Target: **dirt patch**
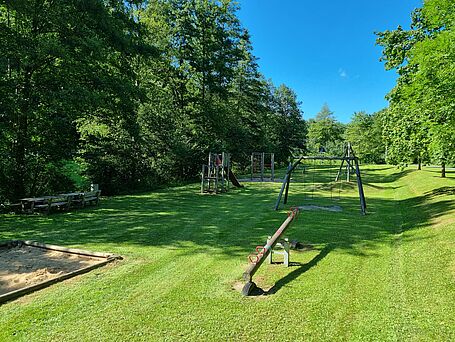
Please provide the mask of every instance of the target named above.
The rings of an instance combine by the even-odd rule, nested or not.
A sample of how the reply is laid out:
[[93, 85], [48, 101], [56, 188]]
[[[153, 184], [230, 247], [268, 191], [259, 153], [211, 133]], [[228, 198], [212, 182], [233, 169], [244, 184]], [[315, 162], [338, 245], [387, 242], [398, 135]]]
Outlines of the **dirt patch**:
[[344, 210], [339, 206], [326, 206], [308, 205], [298, 206], [299, 211], [300, 210], [308, 210], [312, 211], [315, 210], [319, 210], [335, 212], [341, 212]]
[[92, 257], [29, 246], [17, 246], [15, 247], [4, 247], [0, 248], [0, 295], [29, 286], [38, 284], [43, 282], [104, 261], [105, 258]]
[[[262, 276], [256, 276], [254, 280], [254, 282], [256, 285], [254, 291], [247, 297], [257, 300], [265, 299], [269, 293], [273, 286], [267, 285], [266, 284], [265, 278]], [[233, 290], [237, 292], [242, 293], [243, 287], [245, 286], [246, 282], [242, 281], [237, 281], [231, 284], [232, 291]]]

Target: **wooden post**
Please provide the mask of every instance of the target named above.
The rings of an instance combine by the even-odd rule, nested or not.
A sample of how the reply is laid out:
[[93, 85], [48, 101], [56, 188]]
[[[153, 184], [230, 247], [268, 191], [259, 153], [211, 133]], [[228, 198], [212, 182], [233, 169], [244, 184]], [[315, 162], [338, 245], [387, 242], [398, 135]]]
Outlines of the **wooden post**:
[[213, 174], [212, 159], [212, 154], [213, 153], [209, 152], [208, 164], [207, 173], [207, 192], [210, 192], [213, 184], [213, 178], [212, 180]]
[[261, 181], [265, 180], [264, 179], [264, 164], [265, 154], [266, 153], [262, 152], [261, 157]]
[[288, 174], [287, 172], [283, 181], [282, 186], [279, 193], [277, 201], [275, 205], [275, 210], [278, 210], [281, 201], [282, 195], [286, 186], [287, 182]]
[[273, 183], [275, 177], [274, 176], [274, 153], [271, 153], [271, 179]]
[[281, 200], [284, 190], [287, 184], [287, 180], [289, 176], [289, 172], [292, 166], [291, 167], [291, 163], [289, 163], [288, 169], [284, 178], [277, 201], [275, 206], [275, 210], [278, 210]]
[[205, 173], [205, 165], [202, 165], [201, 181], [201, 193], [204, 193]]
[[227, 187], [228, 191], [230, 188], [230, 184], [231, 184], [229, 176], [231, 171], [230, 154], [231, 153], [227, 153], [226, 156], [227, 160], [226, 158], [227, 164], [227, 173], [226, 175], [228, 184], [227, 182]]
[[215, 189], [215, 193], [218, 193], [219, 189], [218, 186], [219, 186], [218, 182], [219, 178], [219, 166], [215, 165], [217, 166], [213, 166], [215, 167], [215, 180], [214, 185]]
[[288, 182], [290, 179], [290, 174], [301, 161], [303, 158], [304, 160], [304, 156], [302, 156], [293, 164], [289, 163], [287, 171], [284, 179], [282, 185], [277, 201], [275, 205], [275, 210], [278, 210], [281, 199], [284, 191], [287, 185], [289, 188]]
[[336, 177], [335, 180], [335, 182], [338, 182], [339, 179], [342, 171], [343, 166], [345, 159], [342, 159], [341, 164]]
[[[347, 182], [350, 182], [350, 172], [351, 166], [348, 158], [347, 161], [347, 174], [346, 178]], [[351, 146], [349, 142], [347, 144], [347, 157], [350, 158], [350, 156]]]
[[365, 215], [366, 213], [366, 204], [363, 187], [361, 178], [359, 166], [357, 157], [356, 159], [355, 157], [354, 162], [356, 167], [355, 169], [357, 181], [357, 184], [358, 188], [362, 214]]
[[292, 175], [292, 171], [291, 170], [288, 174], [286, 186], [284, 201], [284, 202], [282, 203], [287, 204], [288, 195], [290, 182], [291, 176]]
[[254, 171], [253, 173], [254, 167], [254, 152], [252, 152], [251, 157], [251, 180], [253, 180], [253, 175]]
[[222, 152], [221, 157], [221, 190], [222, 192], [226, 191], [226, 184], [225, 171], [226, 171], [224, 166], [225, 164], [225, 154], [226, 153]]

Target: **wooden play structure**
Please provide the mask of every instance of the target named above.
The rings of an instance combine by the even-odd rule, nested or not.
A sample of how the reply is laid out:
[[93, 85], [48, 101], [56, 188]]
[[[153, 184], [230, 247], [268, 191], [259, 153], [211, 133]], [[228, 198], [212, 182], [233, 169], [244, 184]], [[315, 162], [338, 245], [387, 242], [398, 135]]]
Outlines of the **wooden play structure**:
[[[299, 208], [291, 208], [286, 219], [276, 231], [273, 236], [268, 238], [265, 246], [257, 246], [255, 254], [249, 256], [249, 260], [250, 264], [243, 274], [243, 278], [246, 282], [242, 290], [242, 294], [246, 296], [250, 295], [256, 289], [256, 285], [253, 281], [253, 277], [264, 261], [268, 259], [271, 263], [271, 257], [274, 252], [274, 248], [280, 243], [280, 239], [289, 226], [296, 218], [299, 212]], [[282, 243], [284, 250], [282, 253], [284, 254], [284, 262], [285, 266], [289, 266], [289, 244], [285, 239]]]
[[364, 216], [366, 213], [366, 203], [363, 188], [360, 171], [358, 158], [356, 156], [350, 144], [348, 143], [345, 148], [344, 154], [342, 157], [332, 156], [302, 156], [295, 158], [297, 159], [294, 163], [290, 163], [283, 181], [281, 189], [275, 206], [275, 210], [278, 210], [284, 193], [284, 198], [283, 203], [286, 204], [288, 199], [289, 188], [292, 174], [300, 163], [310, 160], [329, 161], [342, 161], [334, 182], [338, 182], [344, 167], [346, 168], [346, 178], [347, 182], [350, 182], [351, 172], [355, 173], [359, 195], [361, 212]]
[[202, 166], [201, 179], [201, 193], [220, 193], [228, 191], [231, 183], [236, 187], [243, 187], [234, 174], [231, 169], [230, 158], [230, 154], [223, 152], [221, 154], [215, 153], [209, 153], [208, 164]]
[[251, 153], [251, 180], [270, 181], [274, 181], [275, 177], [274, 158], [274, 153], [256, 152]]

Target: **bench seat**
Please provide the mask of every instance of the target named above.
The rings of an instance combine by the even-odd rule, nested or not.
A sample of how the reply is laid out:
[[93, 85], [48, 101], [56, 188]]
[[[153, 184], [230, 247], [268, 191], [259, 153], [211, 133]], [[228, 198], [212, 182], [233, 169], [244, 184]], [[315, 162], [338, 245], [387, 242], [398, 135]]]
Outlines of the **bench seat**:
[[62, 195], [63, 196], [57, 196], [47, 199], [47, 203], [40, 204], [36, 204], [34, 205], [34, 209], [39, 209], [44, 210], [48, 215], [50, 212], [51, 208], [60, 208], [69, 209], [69, 208], [71, 204], [71, 197]]

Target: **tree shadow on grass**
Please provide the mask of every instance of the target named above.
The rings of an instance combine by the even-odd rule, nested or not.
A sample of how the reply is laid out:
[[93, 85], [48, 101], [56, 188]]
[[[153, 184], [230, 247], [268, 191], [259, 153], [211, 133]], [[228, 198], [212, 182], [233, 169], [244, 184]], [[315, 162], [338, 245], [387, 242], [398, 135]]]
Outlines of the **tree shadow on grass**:
[[[27, 239], [67, 246], [96, 246], [107, 251], [121, 254], [127, 246], [139, 247], [131, 252], [140, 254], [140, 248], [156, 247], [176, 250], [176, 257], [200, 253], [204, 253], [214, 258], [246, 258], [258, 244], [265, 243], [267, 236], [272, 235], [287, 216], [284, 210], [277, 212], [272, 209], [280, 188], [280, 184], [250, 184], [246, 188], [219, 195], [200, 195], [198, 184], [138, 195], [113, 197], [103, 200], [100, 208], [83, 210], [45, 216], [0, 216], [0, 240]], [[378, 243], [388, 240], [393, 236], [406, 230], [421, 228], [430, 225], [432, 220], [455, 208], [455, 202], [436, 198], [448, 190], [441, 188], [418, 197], [397, 201], [381, 198], [367, 198], [368, 214], [364, 216], [359, 215], [359, 199], [354, 190], [350, 190], [338, 200], [327, 198], [320, 199], [323, 205], [334, 203], [343, 207], [343, 212], [339, 213], [314, 211], [302, 213], [289, 229], [287, 234], [304, 243], [319, 246], [327, 246], [315, 260], [296, 269], [275, 286], [276, 291], [310, 269], [333, 249], [363, 257], [374, 257], [374, 251]], [[366, 183], [393, 182], [412, 171], [397, 171], [390, 175], [383, 177], [373, 170], [366, 169], [364, 177]], [[289, 204], [302, 204], [302, 197], [295, 185]]]
[[442, 195], [455, 195], [455, 187], [445, 186], [447, 187], [442, 187], [428, 192], [425, 194], [429, 197], [434, 197]]

